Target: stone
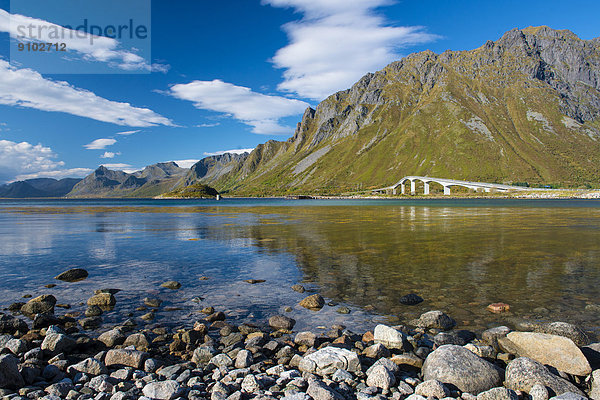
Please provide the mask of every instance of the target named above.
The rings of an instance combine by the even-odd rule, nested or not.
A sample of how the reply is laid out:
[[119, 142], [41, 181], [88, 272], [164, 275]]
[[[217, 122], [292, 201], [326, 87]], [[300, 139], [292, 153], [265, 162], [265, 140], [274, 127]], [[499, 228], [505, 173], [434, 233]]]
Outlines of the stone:
[[217, 354], [210, 359], [209, 363], [213, 364], [218, 367], [229, 367], [233, 365], [233, 360], [226, 354]]
[[357, 354], [351, 351], [345, 349], [333, 347], [326, 347], [304, 357], [300, 362], [299, 367], [300, 371], [314, 373], [320, 375], [329, 375], [334, 373], [339, 368], [351, 372], [361, 371], [361, 364]]
[[475, 334], [469, 331], [463, 330], [458, 330], [460, 331], [441, 332], [434, 336], [433, 340], [437, 346], [441, 346], [447, 344], [451, 344], [463, 346], [475, 339]]
[[385, 346], [380, 343], [377, 343], [373, 345], [368, 347], [364, 350], [364, 355], [367, 357], [371, 358], [378, 359], [382, 357], [388, 357], [390, 356], [390, 352]]
[[192, 362], [198, 365], [205, 365], [209, 363], [213, 356], [217, 354], [217, 351], [212, 346], [208, 345], [204, 345], [199, 347], [194, 350], [192, 358]]
[[536, 331], [543, 333], [561, 336], [571, 339], [578, 347], [582, 347], [589, 344], [589, 339], [585, 333], [576, 325], [564, 322], [553, 322], [548, 324], [544, 324], [537, 327]]
[[205, 318], [207, 322], [223, 321], [226, 319], [226, 315], [223, 312], [219, 311], [220, 312], [215, 312], [209, 315]]
[[4, 347], [9, 350], [15, 355], [19, 355], [26, 352], [28, 347], [26, 342], [22, 340], [18, 339], [11, 339], [6, 342], [6, 343]]
[[299, 293], [304, 293], [305, 291], [305, 289], [303, 285], [300, 284], [296, 284], [291, 287], [292, 289], [293, 290]]
[[594, 400], [600, 400], [600, 369], [599, 369], [592, 372], [592, 376], [591, 389], [589, 393], [589, 397]]
[[267, 281], [263, 279], [262, 279], [250, 279], [243, 281], [250, 284], [254, 284], [263, 283]]
[[48, 351], [52, 353], [67, 353], [76, 347], [76, 342], [73, 338], [61, 333], [56, 333], [51, 331], [47, 331], [47, 333], [41, 345], [41, 349]]
[[400, 297], [399, 302], [404, 305], [410, 305], [410, 306], [419, 304], [423, 302], [423, 298], [416, 294], [412, 293]]
[[316, 379], [310, 381], [306, 394], [314, 400], [344, 400], [344, 397], [336, 391], [327, 386], [326, 384]]
[[88, 272], [84, 269], [79, 268], [75, 268], [66, 271], [58, 275], [54, 279], [63, 281], [68, 282], [77, 282], [86, 279], [88, 276]]
[[155, 298], [146, 297], [143, 301], [146, 306], [154, 308], [158, 308], [162, 304], [162, 300]]
[[494, 303], [487, 306], [487, 310], [493, 313], [501, 313], [506, 312], [510, 310], [510, 305], [509, 305], [505, 303]]
[[91, 297], [87, 301], [87, 306], [97, 306], [103, 308], [108, 308], [113, 307], [116, 303], [116, 299], [113, 294], [109, 293], [98, 293]]
[[375, 343], [383, 344], [386, 348], [391, 349], [395, 349], [404, 350], [407, 346], [406, 335], [402, 332], [388, 326], [379, 324], [375, 327], [374, 334], [374, 339]]
[[106, 367], [103, 363], [98, 360], [94, 358], [88, 358], [80, 362], [71, 366], [70, 368], [75, 371], [95, 376], [109, 373]]
[[280, 315], [276, 315], [269, 318], [268, 323], [271, 328], [277, 330], [292, 330], [296, 322], [294, 319], [284, 316]]
[[568, 392], [572, 392], [582, 394], [577, 387], [568, 381], [558, 376], [553, 374], [542, 364], [532, 359], [525, 357], [520, 357], [510, 362], [507, 367], [505, 375], [505, 387], [517, 391], [522, 391], [529, 393], [535, 384], [541, 384], [553, 391], [553, 394], [559, 395]]
[[145, 396], [150, 399], [163, 400], [170, 400], [178, 398], [182, 393], [182, 389], [179, 383], [173, 380], [167, 380], [165, 381], [159, 381], [151, 382], [147, 384], [143, 387], [142, 391]]
[[43, 295], [32, 299], [22, 306], [21, 311], [23, 314], [29, 317], [32, 317], [36, 314], [53, 314], [55, 305], [57, 301], [55, 297], [51, 295]]
[[336, 311], [337, 313], [344, 314], [350, 314], [351, 310], [348, 307], [344, 306], [340, 306]]
[[70, 391], [74, 389], [74, 387], [73, 383], [69, 382], [59, 382], [46, 387], [45, 392], [52, 396], [57, 396], [60, 398], [65, 398]]
[[531, 387], [529, 394], [531, 398], [531, 400], [547, 400], [549, 399], [549, 395], [548, 391], [544, 385], [538, 384], [536, 384]]
[[418, 328], [419, 327], [427, 329], [431, 329], [448, 330], [453, 328], [457, 323], [450, 317], [441, 311], [436, 310], [427, 312], [421, 315], [415, 324]]
[[501, 385], [502, 383], [502, 374], [494, 365], [477, 356], [470, 351], [461, 346], [453, 345], [443, 345], [430, 353], [424, 363], [422, 371], [425, 380], [437, 380], [446, 384], [450, 384], [455, 386], [462, 391], [474, 394], [478, 394], [482, 392]]
[[600, 343], [593, 343], [583, 347], [580, 349], [585, 356], [593, 370], [600, 369]]
[[85, 314], [86, 317], [93, 317], [102, 315], [103, 311], [99, 306], [95, 305], [93, 306], [91, 306], [86, 309]]
[[17, 332], [23, 332], [23, 333], [28, 331], [28, 327], [26, 322], [20, 319], [7, 315], [0, 315], [0, 334], [14, 334]]
[[311, 347], [315, 346], [316, 341], [317, 337], [314, 333], [307, 331], [305, 332], [300, 332], [296, 335], [294, 339], [294, 343], [300, 346], [304, 346]]
[[148, 353], [136, 350], [126, 349], [111, 349], [106, 353], [105, 360], [105, 365], [109, 367], [112, 366], [126, 366], [131, 367], [137, 369], [141, 369], [143, 366], [145, 361], [148, 357]]
[[467, 343], [464, 347], [472, 352], [478, 356], [484, 358], [488, 358], [492, 359], [496, 357], [496, 352], [492, 346], [482, 345], [476, 345], [471, 343]]
[[125, 340], [123, 344], [125, 346], [134, 346], [135, 350], [146, 351], [149, 349], [149, 342], [146, 336], [142, 333], [135, 333], [128, 336]]
[[179, 282], [171, 280], [163, 283], [160, 286], [165, 288], [173, 290], [177, 290], [181, 288], [183, 286]]
[[366, 382], [368, 386], [373, 387], [381, 388], [385, 393], [389, 390], [391, 386], [395, 385], [396, 379], [393, 371], [392, 371], [381, 364], [375, 366], [368, 371], [367, 376], [367, 380]]
[[587, 400], [589, 399], [585, 396], [570, 392], [568, 392], [562, 394], [558, 396], [552, 397], [552, 399], [557, 400]]
[[18, 367], [18, 359], [11, 355], [6, 354], [0, 356], [0, 388], [4, 389], [13, 388], [19, 388], [25, 385], [23, 378], [20, 373]]
[[400, 368], [394, 363], [389, 359], [385, 358], [381, 358], [368, 368], [366, 372], [367, 375], [370, 374], [373, 369], [381, 365], [395, 374], [399, 374], [400, 372]]
[[106, 375], [100, 375], [102, 376], [97, 376], [91, 379], [89, 383], [88, 382], [88, 387], [98, 392], [111, 393], [114, 387], [113, 383], [109, 380], [110, 378]]
[[498, 338], [504, 337], [511, 332], [511, 329], [505, 326], [501, 326], [485, 330], [482, 334], [482, 340], [491, 346], [497, 351], [499, 350], [498, 343]]
[[477, 395], [476, 400], [517, 400], [520, 398], [515, 391], [502, 387], [497, 387], [481, 393]]
[[115, 328], [109, 331], [102, 333], [98, 338], [98, 340], [105, 344], [108, 347], [113, 347], [117, 345], [121, 345], [125, 341], [126, 337], [120, 330]]
[[235, 368], [246, 368], [250, 367], [253, 363], [253, 356], [251, 352], [245, 349], [242, 349], [237, 353], [236, 358], [234, 364]]
[[241, 384], [241, 388], [243, 392], [252, 394], [257, 392], [260, 390], [261, 386], [255, 376], [251, 374], [250, 374], [246, 376], [245, 376]]
[[507, 339], [515, 345], [517, 349], [517, 355], [521, 357], [529, 357], [543, 364], [552, 366], [559, 370], [573, 375], [584, 376], [590, 374], [592, 371], [589, 363], [579, 348], [575, 345], [571, 339], [561, 336], [531, 332], [512, 332], [507, 335]]
[[423, 365], [423, 360], [419, 357], [411, 353], [402, 353], [404, 354], [394, 355], [390, 360], [399, 366], [408, 366], [416, 368], [421, 369]]
[[92, 317], [87, 317], [80, 320], [79, 323], [84, 330], [91, 330], [96, 329], [101, 326], [102, 322], [102, 318], [98, 316], [94, 316]]
[[317, 311], [321, 309], [322, 309], [325, 304], [325, 302], [322, 296], [318, 294], [314, 294], [305, 298], [301, 301], [300, 301], [299, 305], [310, 310]]
[[[433, 398], [442, 399], [450, 396], [450, 390], [442, 383], [436, 380], [427, 380], [416, 386], [415, 390], [415, 394], [428, 398], [433, 397]], [[487, 400], [492, 400], [491, 398]]]

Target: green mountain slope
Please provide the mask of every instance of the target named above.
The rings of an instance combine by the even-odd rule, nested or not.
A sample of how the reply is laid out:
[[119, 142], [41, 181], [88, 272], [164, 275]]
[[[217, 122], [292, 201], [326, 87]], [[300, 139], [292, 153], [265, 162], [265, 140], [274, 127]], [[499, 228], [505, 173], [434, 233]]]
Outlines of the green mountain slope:
[[305, 113], [293, 137], [285, 142], [270, 141], [258, 147], [247, 156], [229, 160], [213, 168], [212, 173], [196, 174], [188, 173], [185, 184], [206, 183], [220, 191], [244, 195], [259, 195], [293, 193], [339, 193], [359, 187], [370, 188], [388, 186], [408, 174], [492, 182], [510, 182], [551, 183], [572, 187], [588, 184], [598, 186], [600, 173], [600, 38], [584, 42], [571, 32], [539, 27], [508, 31], [502, 38], [471, 51], [448, 51], [440, 55], [428, 51], [411, 55], [363, 78], [350, 89], [336, 93]]

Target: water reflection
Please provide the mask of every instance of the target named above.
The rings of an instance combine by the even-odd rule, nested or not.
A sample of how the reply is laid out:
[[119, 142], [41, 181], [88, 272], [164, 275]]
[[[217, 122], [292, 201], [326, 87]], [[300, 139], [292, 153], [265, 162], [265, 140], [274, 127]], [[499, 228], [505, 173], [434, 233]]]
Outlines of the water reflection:
[[[407, 321], [430, 309], [442, 309], [457, 319], [462, 327], [476, 329], [499, 323], [513, 324], [519, 318], [572, 321], [596, 331], [600, 325], [599, 317], [584, 308], [599, 300], [600, 207], [586, 207], [469, 207], [459, 203], [454, 206], [360, 205], [337, 206], [155, 207], [64, 207], [57, 209], [31, 208], [5, 209], [0, 212], [0, 271], [5, 279], [0, 285], [8, 303], [28, 291], [36, 292], [66, 267], [79, 266], [90, 270], [90, 279], [74, 285], [61, 284], [54, 290], [70, 302], [82, 302], [95, 288], [112, 286], [122, 288], [120, 307], [110, 318], [115, 320], [139, 306], [139, 294], [154, 293], [171, 305], [183, 308], [174, 314], [158, 313], [165, 320], [186, 319], [202, 305], [189, 301], [199, 295], [212, 305], [224, 307], [241, 319], [251, 315], [257, 319], [297, 303], [302, 296], [290, 291], [289, 286], [300, 281], [335, 302], [349, 305], [353, 311], [348, 317], [335, 313], [336, 307], [326, 307], [321, 313], [312, 313], [295, 307], [291, 315], [302, 321], [300, 325], [340, 323], [369, 325], [373, 322], [365, 307], [394, 322]], [[511, 304], [511, 313], [504, 315], [489, 314], [484, 307], [499, 300]], [[411, 292], [420, 294], [426, 301], [415, 308], [401, 305], [398, 298]], [[166, 279], [182, 280], [185, 289], [177, 293], [161, 290], [158, 285]], [[265, 284], [247, 285], [243, 279], [268, 279]], [[212, 277], [208, 282], [196, 279], [203, 274]]]

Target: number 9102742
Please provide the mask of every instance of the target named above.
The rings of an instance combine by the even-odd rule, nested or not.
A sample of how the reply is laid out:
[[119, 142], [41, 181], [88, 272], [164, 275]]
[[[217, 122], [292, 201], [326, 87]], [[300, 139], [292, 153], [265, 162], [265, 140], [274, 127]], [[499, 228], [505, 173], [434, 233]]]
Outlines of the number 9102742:
[[18, 43], [17, 47], [19, 52], [20, 51], [42, 52], [59, 51], [66, 51], [67, 49], [66, 43]]

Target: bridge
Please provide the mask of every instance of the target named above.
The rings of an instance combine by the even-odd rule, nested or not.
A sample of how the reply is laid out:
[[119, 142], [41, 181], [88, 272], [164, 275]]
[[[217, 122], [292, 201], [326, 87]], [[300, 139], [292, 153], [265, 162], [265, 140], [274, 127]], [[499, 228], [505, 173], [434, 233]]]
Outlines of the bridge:
[[416, 176], [408, 176], [403, 178], [395, 184], [391, 186], [379, 189], [371, 190], [375, 193], [387, 193], [391, 191], [395, 196], [397, 193], [397, 188], [401, 187], [401, 194], [406, 194], [406, 183], [410, 181], [411, 189], [411, 194], [416, 194], [416, 182], [419, 181], [423, 182], [424, 186], [424, 195], [430, 195], [430, 183], [436, 183], [444, 187], [444, 195], [451, 195], [451, 187], [463, 187], [477, 191], [489, 192], [496, 191], [500, 192], [513, 191], [532, 191], [537, 189], [532, 188], [499, 184], [467, 181], [439, 178]]

